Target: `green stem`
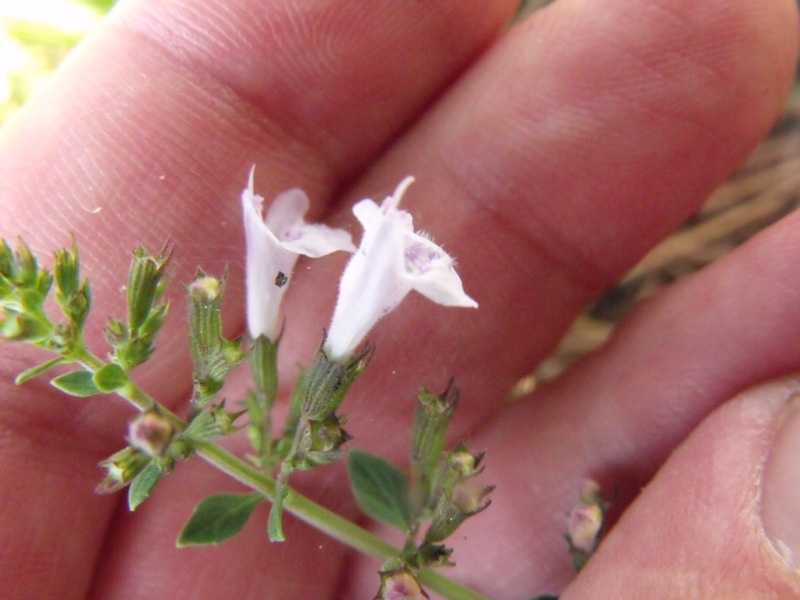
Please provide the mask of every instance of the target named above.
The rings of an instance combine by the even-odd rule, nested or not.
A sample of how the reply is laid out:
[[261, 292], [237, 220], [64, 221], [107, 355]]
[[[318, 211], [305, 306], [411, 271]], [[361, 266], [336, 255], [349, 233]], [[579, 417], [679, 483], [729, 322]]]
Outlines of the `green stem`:
[[[401, 552], [392, 545], [348, 520], [291, 489], [284, 502], [284, 508], [300, 519], [351, 548], [384, 561], [401, 557]], [[269, 499], [273, 498], [277, 488], [275, 480], [216, 444], [209, 442], [199, 442], [194, 445], [199, 456], [217, 468], [249, 487], [264, 494]], [[485, 596], [450, 579], [433, 570], [425, 570], [420, 575], [420, 580], [430, 589], [451, 600], [486, 600]]]
[[[291, 489], [284, 501], [284, 508], [296, 517], [351, 548], [384, 561], [401, 558], [401, 551], [379, 537]], [[277, 486], [275, 479], [213, 442], [193, 442], [196, 453], [213, 466], [271, 500], [275, 497]], [[421, 572], [419, 576], [421, 582], [429, 589], [449, 600], [486, 600], [485, 596], [446, 577], [438, 572], [429, 569]], [[116, 392], [142, 411], [157, 407], [160, 413], [181, 431], [186, 428], [187, 423], [170, 410], [163, 406], [130, 381], [128, 385]], [[75, 358], [88, 370], [94, 372], [106, 365], [101, 359], [84, 349]]]

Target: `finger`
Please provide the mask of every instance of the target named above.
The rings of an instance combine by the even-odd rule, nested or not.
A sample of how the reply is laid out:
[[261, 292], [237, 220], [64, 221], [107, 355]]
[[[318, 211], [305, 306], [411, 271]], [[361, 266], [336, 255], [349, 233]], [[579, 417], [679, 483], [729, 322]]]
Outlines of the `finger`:
[[[251, 163], [261, 164], [257, 183], [266, 198], [295, 185], [307, 190], [315, 202], [317, 215], [339, 186], [360, 171], [496, 34], [511, 12], [514, 2], [478, 3], [443, 2], [419, 11], [403, 3], [383, 2], [365, 12], [344, 2], [301, 4], [286, 0], [269, 3], [178, 0], [153, 3], [145, 0], [121, 4], [101, 31], [79, 49], [24, 112], [4, 129], [0, 144], [0, 197], [6, 199], [2, 233], [7, 236], [22, 235], [38, 251], [69, 244], [71, 233], [79, 240], [87, 273], [94, 276], [93, 297], [96, 315], [115, 313], [131, 250], [141, 244], [155, 251], [170, 239], [177, 245], [174, 279], [188, 282], [198, 264], [219, 270], [241, 256], [240, 209], [238, 199]], [[162, 338], [159, 362], [170, 376], [157, 381], [168, 395], [176, 381], [184, 391], [190, 375], [180, 317], [185, 300], [179, 292], [174, 298], [175, 315]], [[232, 278], [228, 294], [234, 306], [241, 297], [241, 278]], [[95, 324], [92, 339], [102, 339]], [[240, 329], [242, 311], [235, 311]]]
[[496, 488], [491, 509], [480, 515], [480, 523], [467, 523], [466, 542], [459, 542], [459, 571], [473, 583], [489, 582], [497, 565], [480, 557], [505, 555], [510, 541], [517, 559], [506, 570], [497, 596], [519, 594], [525, 590], [560, 591], [574, 576], [563, 538], [564, 516], [574, 501], [582, 479], [589, 476], [601, 482], [608, 495], [613, 496], [614, 513], [618, 514], [638, 493], [671, 452], [705, 416], [730, 397], [762, 381], [800, 369], [800, 284], [795, 268], [799, 251], [796, 235], [800, 214], [793, 214], [700, 273], [682, 280], [642, 305], [621, 323], [610, 343], [574, 367], [565, 377], [536, 392], [535, 397], [512, 406], [470, 441], [477, 448], [489, 448], [488, 468]]
[[[390, 372], [394, 398], [412, 398], [421, 382], [436, 387], [454, 375], [465, 393], [460, 416], [463, 427], [482, 421], [510, 387], [548, 352], [577, 312], [667, 231], [683, 220], [726, 174], [730, 173], [774, 121], [792, 76], [796, 49], [795, 5], [790, 2], [712, 2], [699, 11], [691, 4], [677, 0], [669, 2], [639, 2], [600, 6], [589, 2], [558, 2], [507, 34], [408, 136], [393, 147], [358, 189], [389, 190], [402, 173], [414, 172], [419, 182], [408, 191], [407, 206], [417, 217], [418, 226], [430, 232], [457, 258], [467, 291], [482, 305], [477, 312], [443, 309], [415, 297], [376, 327], [371, 336], [378, 344], [371, 386], [364, 379], [358, 413], [370, 431], [383, 432], [402, 419], [404, 402], [374, 402], [388, 383], [382, 373]], [[314, 323], [323, 328], [329, 295], [319, 292], [319, 266], [314, 275], [288, 292], [305, 301], [290, 303], [288, 323]], [[379, 446], [397, 448], [406, 441], [380, 434]], [[311, 335], [305, 353], [317, 339]]]
[[[729, 312], [721, 312], [718, 306], [710, 306], [696, 319], [686, 318], [685, 307], [698, 305], [697, 297], [707, 298], [711, 290], [717, 289], [713, 280], [708, 286], [689, 289], [673, 302], [669, 319], [656, 313], [641, 312], [636, 324], [626, 328], [630, 336], [652, 318], [653, 324], [647, 335], [637, 336], [639, 343], [621, 342], [626, 330], [620, 333], [620, 340], [608, 349], [617, 348], [614, 360], [604, 352], [580, 370], [573, 380], [580, 383], [573, 386], [566, 382], [539, 396], [535, 403], [515, 408], [492, 425], [490, 432], [471, 441], [475, 448], [491, 448], [490, 466], [493, 470], [492, 481], [498, 485], [493, 506], [474, 526], [470, 524], [465, 535], [471, 541], [459, 544], [459, 566], [456, 571], [470, 583], [484, 587], [492, 581], [491, 594], [518, 596], [531, 588], [531, 584], [543, 584], [555, 590], [569, 581], [571, 568], [565, 551], [559, 555], [557, 548], [564, 548], [562, 523], [564, 514], [573, 500], [578, 481], [589, 473], [608, 474], [608, 481], [630, 483], [631, 490], [655, 469], [665, 450], [674, 446], [711, 407], [740, 390], [736, 385], [751, 385], [772, 368], [781, 368], [787, 364], [788, 357], [776, 367], [769, 357], [764, 359], [759, 372], [740, 370], [742, 362], [734, 363], [709, 364], [706, 359], [717, 356], [730, 356], [740, 347], [751, 347], [747, 336], [757, 335], [755, 329], [743, 328], [742, 338], [730, 338], [733, 327], [740, 328], [742, 323], [752, 323], [755, 328], [760, 321], [748, 321], [745, 314], [746, 306], [753, 308], [757, 292], [782, 281], [775, 271], [768, 271], [776, 279], [762, 282], [766, 287], [753, 285], [753, 265], [758, 262], [757, 257], [753, 262], [725, 278], [730, 287], [719, 295], [740, 300], [742, 288], [747, 287], [751, 301], [738, 305], [726, 301]], [[428, 317], [418, 318], [425, 325], [425, 347], [417, 350], [412, 360], [407, 353], [385, 348], [392, 345], [392, 333], [407, 325], [408, 320], [394, 329], [390, 322], [383, 326], [378, 351], [390, 357], [393, 374], [399, 364], [407, 371], [398, 371], [397, 380], [408, 381], [409, 390], [420, 379], [415, 373], [439, 371], [440, 377], [453, 372], [453, 358], [458, 357], [455, 369], [463, 388], [461, 411], [471, 412], [465, 427], [485, 416], [487, 398], [496, 398], [505, 381], [511, 381], [524, 366], [526, 360], [533, 360], [548, 344], [537, 347], [537, 343], [558, 331], [558, 320], [567, 312], [574, 298], [583, 299], [589, 286], [585, 286], [582, 295], [571, 287], [568, 279], [557, 284], [558, 268], [543, 268], [536, 254], [514, 249], [514, 238], [502, 237], [503, 251], [491, 256], [489, 252], [497, 242], [488, 239], [474, 226], [477, 242], [469, 249], [462, 240], [463, 250], [454, 252], [461, 260], [462, 267], [470, 265], [470, 261], [495, 258], [494, 265], [502, 264], [504, 268], [483, 268], [492, 276], [474, 278], [480, 288], [470, 290], [482, 304], [480, 311], [486, 314], [487, 304], [494, 296], [496, 304], [492, 316], [495, 320], [465, 327], [463, 317], [446, 315], [439, 320]], [[620, 266], [625, 259], [631, 257], [626, 240], [632, 239], [635, 243], [654, 235], [658, 225], [649, 217], [655, 209], [661, 221], [676, 217], [672, 211], [686, 209], [687, 205], [679, 205], [686, 197], [672, 199], [666, 191], [677, 172], [695, 179], [691, 182], [682, 180], [680, 185], [698, 189], [705, 176], [685, 163], [694, 161], [703, 165], [707, 154], [723, 160], [732, 146], [712, 152], [701, 149], [714, 143], [713, 136], [706, 138], [698, 131], [692, 139], [701, 150], [695, 154], [691, 146], [680, 146], [686, 135], [681, 126], [682, 120], [675, 122], [674, 115], [665, 117], [663, 122], [656, 117], [652, 125], [638, 129], [629, 127], [621, 118], [614, 128], [604, 129], [610, 142], [591, 146], [580, 165], [587, 161], [593, 165], [594, 155], [611, 156], [613, 165], [625, 165], [622, 156], [614, 156], [614, 130], [624, 131], [633, 140], [640, 140], [648, 150], [627, 153], [626, 158], [633, 166], [631, 171], [597, 172], [589, 171], [587, 175], [597, 188], [609, 190], [617, 185], [614, 201], [590, 203], [586, 207], [603, 226], [596, 229], [610, 230], [618, 239], [600, 237], [608, 247], [607, 251], [597, 252], [593, 257], [601, 272], [604, 265]], [[789, 3], [769, 5], [773, 11], [769, 27], [765, 22], [764, 4], [724, 3], [704, 14], [708, 20], [703, 22], [710, 30], [704, 34], [693, 33], [687, 38], [665, 37], [674, 43], [675, 56], [688, 56], [683, 52], [695, 48], [697, 52], [695, 59], [708, 58], [708, 53], [700, 50], [706, 42], [716, 48], [725, 47], [725, 39], [732, 41], [741, 35], [750, 38], [742, 29], [748, 22], [753, 29], [749, 33], [761, 39], [766, 31], [770, 32], [767, 46], [749, 45], [750, 50], [757, 46], [763, 48], [762, 59], [775, 66], [774, 57], [781, 54], [771, 44], [780, 38], [784, 40], [786, 56], [784, 68], [793, 65], [795, 30], [795, 7]], [[702, 404], [697, 415], [688, 409], [698, 394], [693, 380], [703, 365], [709, 368], [710, 373], [732, 373], [743, 377], [730, 382], [733, 388], [724, 396], [709, 396], [707, 404]], [[730, 95], [724, 85], [718, 98], [707, 98], [701, 103], [706, 109], [700, 109], [691, 122], [730, 122], [732, 128], [727, 131], [748, 139], [747, 131], [755, 131], [753, 122], [743, 126], [744, 130], [736, 129], [736, 114], [747, 112], [743, 107], [732, 107], [732, 113], [723, 116], [725, 99]], [[645, 85], [639, 77], [646, 77], [646, 73], [627, 70], [631, 80], [640, 83], [636, 87], [651, 104], [651, 114], [658, 115], [656, 100], [666, 107], [672, 106], [682, 87], [669, 91], [655, 84]], [[724, 63], [727, 75], [737, 72], [744, 89], [753, 65], [751, 61], [759, 52], [737, 57], [737, 50], [733, 46], [715, 54], [721, 61], [714, 66], [718, 72]], [[357, 407], [359, 411], [370, 410], [370, 431], [386, 431], [389, 426], [377, 427], [377, 423], [400, 420], [392, 405], [388, 407], [366, 400]], [[685, 383], [683, 402], [666, 402], [656, 394], [664, 388], [652, 390], [648, 385], [655, 375], [656, 382]], [[511, 565], [504, 565], [504, 581], [497, 590], [494, 576], [498, 563], [494, 560], [484, 560], [485, 556], [508, 556], [510, 551], [520, 558]], [[555, 214], [565, 209], [564, 228], [568, 233], [570, 199], [563, 201], [542, 203]], [[384, 435], [381, 440], [371, 441], [375, 446], [398, 448], [406, 441], [400, 436], [388, 438]], [[763, 125], [769, 121], [768, 114], [775, 109], [779, 93], [776, 87], [774, 99], [762, 106]], [[525, 176], [509, 168], [516, 163], [509, 161], [498, 182]], [[653, 462], [641, 461], [642, 452], [646, 456], [651, 445], [662, 452]], [[775, 308], [776, 314], [783, 310], [790, 312], [796, 304], [793, 296], [788, 295], [785, 303]], [[366, 398], [377, 397], [379, 392], [377, 383], [363, 394]], [[608, 21], [596, 19], [609, 27], [626, 20], [611, 17]], [[580, 179], [574, 168], [568, 164], [561, 166], [576, 180]], [[684, 86], [693, 79], [690, 68], [688, 73], [683, 73], [680, 81]], [[625, 423], [627, 436], [619, 436], [617, 425], [621, 419]], [[781, 268], [781, 274], [787, 275], [792, 262], [790, 256]], [[686, 356], [687, 349], [695, 347], [697, 351], [685, 362], [676, 358]], [[637, 383], [628, 393], [627, 380], [637, 374]], [[673, 411], [674, 420], [665, 422], [662, 418], [667, 411]], [[665, 50], [665, 41], [652, 36], [660, 50]], [[681, 370], [688, 364], [692, 370], [689, 380]], [[642, 203], [640, 198], [657, 199], [661, 204]], [[463, 209], [456, 213], [459, 226], [463, 226]], [[587, 55], [591, 57], [608, 52], [605, 47]], [[536, 175], [537, 170], [528, 165], [524, 173]], [[451, 144], [455, 148], [472, 147], [476, 144]], [[611, 367], [607, 372], [603, 369], [604, 361], [611, 360]], [[422, 206], [421, 210], [439, 212], [439, 208]], [[520, 298], [525, 298], [529, 312], [522, 309]], [[713, 317], [698, 330], [700, 319]], [[719, 104], [712, 114], [704, 112], [714, 104]], [[554, 197], [557, 190], [548, 189], [541, 192], [546, 198], [549, 190]], [[422, 312], [407, 311], [410, 320]], [[787, 331], [785, 341], [796, 337], [795, 333]], [[786, 82], [791, 73], [789, 68], [782, 77]], [[614, 35], [606, 34], [601, 39], [616, 39]], [[659, 148], [671, 150], [664, 155], [659, 154]], [[521, 307], [504, 311], [500, 306]], [[500, 49], [496, 49], [486, 60], [491, 60]], [[641, 406], [630, 414], [622, 411]], [[731, 63], [724, 62], [723, 55], [733, 59]], [[481, 170], [475, 170], [479, 186]], [[481, 294], [481, 285], [491, 289]], [[741, 346], [729, 340], [742, 339]], [[479, 529], [490, 531], [491, 535], [479, 533]], [[742, 312], [733, 311], [734, 306], [741, 306]], [[720, 349], [728, 351], [718, 355], [713, 352]], [[768, 333], [764, 331], [762, 341], [768, 340]], [[734, 157], [728, 154], [726, 159], [734, 163]], [[640, 173], [647, 173], [647, 179], [640, 179]], [[577, 211], [579, 195], [573, 201]], [[524, 146], [524, 151], [535, 152], [532, 148]], [[520, 335], [522, 331], [531, 333], [528, 337]], [[777, 316], [773, 323], [784, 323]], [[720, 332], [720, 336], [711, 336], [710, 332]], [[688, 152], [691, 159], [680, 158]], [[367, 568], [367, 574], [375, 566], [371, 564]], [[670, 136], [677, 131], [681, 133], [674, 138]], [[739, 287], [729, 285], [738, 280]], [[536, 328], [531, 322], [538, 317]], [[498, 261], [497, 256], [502, 256], [505, 262]], [[517, 56], [526, 54], [518, 49]], [[664, 344], [665, 337], [673, 341]], [[774, 358], [780, 351], [768, 355]], [[676, 321], [677, 315], [686, 320]], [[659, 361], [653, 360], [656, 351]], [[532, 490], [540, 492], [532, 497]], [[525, 124], [524, 115], [518, 116]], [[656, 154], [664, 161], [655, 160]], [[586, 69], [593, 71], [591, 63]], [[710, 18], [715, 13], [718, 20]], [[475, 355], [469, 356], [474, 347]], [[354, 424], [353, 431], [360, 431]], [[654, 137], [659, 131], [662, 137]], [[659, 161], [663, 171], [658, 170]]]
[[687, 598], [735, 597], [788, 598], [800, 595], [800, 578], [796, 570], [799, 547], [796, 528], [799, 484], [795, 466], [798, 458], [798, 394], [800, 390], [797, 380], [786, 380], [749, 391], [713, 413], [672, 456], [628, 510], [572, 585], [564, 591], [563, 599], [610, 597], [678, 597]]
[[[218, 267], [240, 252], [238, 195], [249, 163], [268, 165], [270, 175], [259, 178], [264, 194], [300, 184], [319, 201], [359, 170], [492, 38], [514, 4], [443, 2], [419, 12], [403, 3], [384, 2], [365, 12], [343, 1], [320, 4], [167, 1], [121, 4], [104, 29], [72, 56], [39, 97], [4, 129], [0, 141], [0, 195], [4, 200], [3, 235], [22, 236], [38, 251], [69, 243], [70, 232], [78, 238], [87, 272], [92, 278], [95, 315], [119, 315], [121, 272], [135, 243], [158, 249], [166, 238], [175, 241], [183, 258], [176, 261], [175, 279], [186, 282], [198, 263]], [[90, 494], [100, 473], [93, 464], [123, 444], [124, 414], [106, 403], [57, 399], [41, 384], [9, 390], [9, 374], [3, 376], [2, 503], [15, 509], [2, 512], [2, 563], [22, 582], [36, 581], [38, 595], [83, 596], [113, 503]], [[166, 403], [177, 403], [189, 389], [191, 377], [181, 316], [184, 299], [174, 296], [174, 317], [161, 336], [158, 370], [140, 372], [144, 385]], [[15, 367], [29, 358], [3, 347], [4, 366]], [[53, 537], [36, 532], [54, 532], [67, 528], [82, 534]], [[91, 342], [100, 338], [101, 322], [90, 327]], [[242, 288], [231, 285], [234, 303]], [[448, 34], [457, 27], [460, 33], [456, 40]], [[229, 247], [236, 251], [219, 257]]]

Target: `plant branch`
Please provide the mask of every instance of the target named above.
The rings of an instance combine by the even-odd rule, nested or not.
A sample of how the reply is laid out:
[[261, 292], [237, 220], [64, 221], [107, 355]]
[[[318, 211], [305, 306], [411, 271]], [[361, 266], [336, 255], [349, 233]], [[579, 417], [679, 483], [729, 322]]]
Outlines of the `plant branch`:
[[[284, 508], [301, 520], [351, 548], [384, 561], [401, 558], [401, 551], [379, 537], [291, 489], [284, 501]], [[277, 486], [276, 480], [214, 442], [193, 442], [196, 453], [211, 465], [271, 500], [275, 497]], [[419, 578], [429, 589], [438, 593], [448, 600], [486, 600], [485, 596], [450, 579], [438, 572], [428, 569], [420, 573]], [[160, 414], [182, 432], [188, 424], [173, 412], [162, 406], [131, 381], [116, 392], [140, 410], [158, 409]], [[84, 348], [76, 358], [87, 370], [94, 372], [106, 365], [101, 359]]]

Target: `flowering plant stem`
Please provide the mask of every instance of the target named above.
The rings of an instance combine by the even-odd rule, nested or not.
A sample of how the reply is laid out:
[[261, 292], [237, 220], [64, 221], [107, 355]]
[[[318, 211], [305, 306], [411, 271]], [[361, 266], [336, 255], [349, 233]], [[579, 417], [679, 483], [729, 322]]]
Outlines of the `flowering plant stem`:
[[[401, 558], [401, 551], [375, 535], [313, 501], [290, 488], [282, 506], [296, 517], [351, 548], [384, 561]], [[193, 446], [197, 455], [216, 468], [271, 500], [275, 498], [277, 487], [276, 480], [214, 442], [195, 441]], [[419, 573], [419, 579], [430, 589], [450, 600], [486, 600], [485, 596], [435, 571], [428, 569]], [[157, 408], [160, 414], [181, 432], [188, 424], [174, 413], [153, 399], [130, 380], [127, 384], [115, 392], [143, 411]], [[83, 346], [73, 352], [73, 359], [93, 374], [107, 364]]]

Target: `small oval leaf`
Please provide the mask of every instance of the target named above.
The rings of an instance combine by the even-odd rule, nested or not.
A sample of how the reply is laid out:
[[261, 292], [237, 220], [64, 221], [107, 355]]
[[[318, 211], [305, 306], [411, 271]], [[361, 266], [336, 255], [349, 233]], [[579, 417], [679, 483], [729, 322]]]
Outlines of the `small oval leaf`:
[[15, 380], [15, 385], [20, 385], [41, 374], [53, 367], [65, 361], [63, 357], [59, 356], [26, 370], [19, 374]]
[[120, 365], [113, 363], [108, 363], [94, 373], [93, 378], [94, 383], [101, 392], [113, 392], [125, 386], [129, 381], [128, 377]]
[[93, 375], [90, 371], [82, 370], [77, 370], [66, 373], [55, 378], [50, 382], [53, 386], [68, 394], [79, 397], [86, 397], [101, 393], [101, 391], [94, 382]]
[[257, 504], [264, 500], [263, 496], [257, 493], [247, 494], [216, 494], [203, 499], [197, 506], [181, 532], [177, 542], [178, 547], [194, 545], [216, 544], [233, 536], [243, 528]]
[[160, 480], [162, 476], [162, 471], [155, 462], [150, 462], [143, 470], [136, 475], [131, 484], [128, 491], [128, 500], [129, 508], [132, 512], [143, 502], [147, 499], [156, 485]]
[[408, 502], [408, 489], [406, 476], [398, 469], [381, 457], [362, 450], [353, 449], [348, 454], [348, 471], [354, 495], [361, 509], [372, 518], [397, 527], [406, 532], [410, 527], [410, 512]]

